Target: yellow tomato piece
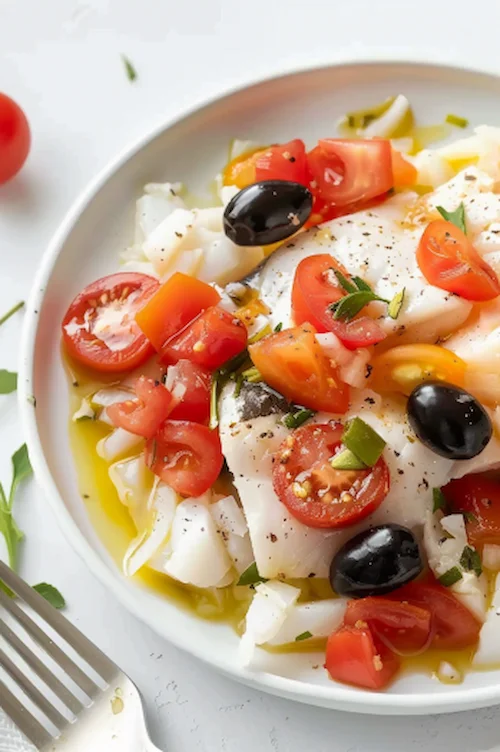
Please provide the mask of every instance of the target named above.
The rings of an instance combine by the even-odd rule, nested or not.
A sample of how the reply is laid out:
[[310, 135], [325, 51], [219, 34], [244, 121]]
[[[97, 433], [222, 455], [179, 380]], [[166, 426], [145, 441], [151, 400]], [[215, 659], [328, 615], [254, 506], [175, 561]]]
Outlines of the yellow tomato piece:
[[223, 171], [223, 185], [234, 185], [241, 189], [255, 182], [255, 162], [259, 155], [266, 150], [259, 148], [244, 152], [236, 157], [227, 164]]
[[416, 386], [424, 382], [434, 380], [445, 381], [458, 386], [464, 386], [466, 363], [456, 355], [445, 348], [436, 345], [426, 344], [410, 344], [395, 347], [374, 358], [371, 364], [372, 368], [369, 386], [378, 392], [394, 391], [409, 395]]

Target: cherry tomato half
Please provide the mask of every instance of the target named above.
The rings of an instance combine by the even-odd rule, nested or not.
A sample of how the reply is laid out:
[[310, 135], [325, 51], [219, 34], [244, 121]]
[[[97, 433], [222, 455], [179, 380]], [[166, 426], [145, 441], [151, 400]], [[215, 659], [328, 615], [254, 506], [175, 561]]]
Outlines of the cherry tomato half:
[[196, 497], [207, 491], [217, 479], [222, 468], [224, 459], [221, 448], [218, 433], [205, 426], [189, 421], [166, 420], [154, 438], [147, 442], [145, 450], [145, 462], [154, 474], [180, 494], [189, 497]]
[[116, 427], [120, 427], [132, 433], [151, 439], [172, 410], [173, 402], [171, 394], [162, 384], [142, 375], [137, 381], [135, 387], [137, 399], [114, 404], [107, 408], [107, 415]]
[[171, 419], [193, 421], [199, 423], [208, 423], [210, 412], [210, 397], [211, 375], [209, 371], [188, 360], [181, 359], [174, 365], [169, 366], [167, 373], [167, 379], [171, 387], [174, 396], [179, 387], [184, 391], [171, 413]]
[[480, 547], [485, 543], [500, 544], [500, 482], [481, 474], [471, 474], [462, 478], [453, 480], [442, 489], [445, 496], [454, 511], [466, 513], [466, 522], [467, 534], [469, 542], [476, 547]]
[[0, 93], [0, 184], [7, 182], [19, 172], [27, 158], [31, 143], [31, 134], [27, 119], [22, 109], [7, 95]]
[[63, 340], [68, 354], [80, 363], [86, 366], [102, 372], [121, 372], [134, 369], [146, 361], [154, 352], [152, 346], [135, 321], [136, 312], [146, 303], [159, 287], [158, 281], [152, 277], [137, 273], [123, 272], [104, 277], [89, 285], [73, 300], [64, 317], [62, 324]]
[[205, 311], [187, 327], [175, 337], [163, 348], [161, 356], [161, 363], [174, 363], [181, 359], [187, 359], [209, 370], [215, 370], [228, 360], [241, 352], [245, 349], [248, 337], [246, 328], [242, 321], [226, 311], [218, 307], [211, 307]]
[[361, 316], [350, 321], [336, 320], [329, 307], [346, 295], [346, 291], [341, 287], [334, 273], [339, 272], [350, 281], [350, 276], [343, 266], [328, 254], [319, 254], [302, 259], [297, 267], [292, 288], [292, 313], [296, 324], [311, 323], [318, 332], [333, 332], [349, 350], [376, 344], [385, 339], [386, 335], [376, 321], [366, 316]]
[[429, 283], [439, 288], [456, 294], [470, 301], [486, 301], [496, 298], [500, 293], [500, 284], [494, 271], [480, 256], [463, 231], [452, 223], [444, 220], [435, 220], [428, 225], [421, 238], [416, 257], [420, 270]]
[[361, 470], [335, 470], [329, 462], [342, 442], [343, 425], [332, 422], [326, 424], [312, 424], [298, 428], [285, 440], [275, 454], [273, 468], [273, 484], [276, 494], [292, 515], [309, 527], [335, 529], [349, 526], [360, 521], [377, 509], [389, 491], [389, 472], [385, 462], [381, 457], [373, 468]]
[[376, 357], [371, 361], [372, 369], [369, 386], [376, 391], [395, 391], [409, 396], [416, 386], [427, 381], [443, 381], [459, 386], [464, 386], [466, 363], [451, 351], [437, 345], [425, 344], [411, 344], [397, 346]]
[[304, 325], [272, 334], [249, 346], [249, 350], [252, 361], [262, 375], [263, 380], [289, 400], [315, 410], [322, 410], [332, 413], [345, 413], [349, 403], [349, 387], [340, 380], [337, 370], [323, 352], [315, 337], [315, 329], [308, 324]]
[[392, 650], [401, 655], [415, 655], [424, 651], [429, 645], [432, 638], [431, 614], [429, 609], [407, 603], [399, 602], [382, 597], [369, 597], [348, 601], [344, 619], [344, 625], [355, 626], [361, 622], [363, 626], [367, 624], [373, 633]]
[[331, 634], [327, 642], [325, 667], [333, 680], [371, 690], [379, 690], [389, 685], [398, 671], [400, 666], [397, 656], [367, 628], [359, 628], [352, 626], [343, 626]]

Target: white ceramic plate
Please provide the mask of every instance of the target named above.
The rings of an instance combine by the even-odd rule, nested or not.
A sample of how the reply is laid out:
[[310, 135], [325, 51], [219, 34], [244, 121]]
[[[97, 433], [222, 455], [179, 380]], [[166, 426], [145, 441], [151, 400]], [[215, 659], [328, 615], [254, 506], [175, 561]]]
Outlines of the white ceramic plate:
[[[460, 686], [446, 686], [424, 675], [403, 676], [387, 693], [376, 694], [332, 683], [322, 669], [323, 655], [297, 654], [266, 655], [266, 671], [241, 669], [238, 661], [238, 637], [228, 626], [202, 621], [126, 578], [117, 569], [92, 527], [78, 491], [74, 464], [67, 441], [68, 421], [67, 384], [60, 359], [60, 322], [69, 303], [85, 284], [118, 268], [118, 252], [127, 246], [133, 237], [134, 204], [145, 182], [182, 180], [194, 193], [203, 193], [226, 158], [229, 141], [235, 137], [267, 143], [301, 137], [312, 144], [320, 137], [332, 135], [337, 117], [349, 110], [355, 110], [400, 92], [408, 96], [422, 124], [441, 123], [449, 111], [469, 118], [473, 126], [484, 123], [500, 125], [500, 79], [492, 75], [448, 67], [395, 62], [389, 63], [354, 63], [295, 73], [253, 85], [218, 99], [161, 128], [128, 151], [103, 172], [70, 211], [45, 254], [28, 307], [23, 343], [19, 394], [26, 435], [35, 472], [67, 538], [105, 585], [136, 615], [165, 638], [223, 672], [254, 687], [300, 701], [343, 710], [383, 714], [435, 713], [487, 706], [500, 702], [500, 671], [469, 674]], [[32, 405], [31, 396], [36, 395], [36, 410]]]

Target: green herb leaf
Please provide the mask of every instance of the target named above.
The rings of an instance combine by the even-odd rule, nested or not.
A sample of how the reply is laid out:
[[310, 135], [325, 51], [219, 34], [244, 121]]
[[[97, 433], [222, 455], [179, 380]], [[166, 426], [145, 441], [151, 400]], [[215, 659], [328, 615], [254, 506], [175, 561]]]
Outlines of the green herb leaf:
[[481, 558], [478, 552], [473, 548], [469, 546], [465, 546], [462, 553], [460, 560], [460, 564], [464, 570], [468, 571], [472, 571], [479, 577], [482, 573], [482, 565]]
[[0, 317], [0, 326], [4, 323], [19, 310], [24, 306], [24, 301], [20, 301], [7, 312], [7, 313]]
[[358, 291], [356, 285], [350, 282], [341, 272], [337, 270], [333, 270], [336, 277], [339, 283], [344, 290], [348, 293], [354, 293]]
[[448, 114], [445, 119], [447, 123], [463, 129], [468, 127], [469, 123], [468, 119], [452, 114]]
[[443, 493], [440, 488], [432, 488], [433, 500], [433, 513], [435, 513], [439, 510], [443, 511], [446, 514], [448, 507], [448, 503]]
[[254, 366], [242, 372], [243, 379], [251, 383], [258, 383], [262, 381], [262, 376], [259, 370]]
[[15, 493], [20, 483], [32, 474], [32, 467], [29, 459], [28, 450], [26, 444], [23, 444], [14, 454], [12, 457], [13, 475], [9, 497], [9, 505], [11, 509]]
[[253, 344], [259, 341], [265, 337], [271, 334], [272, 332], [270, 325], [266, 324], [262, 329], [257, 332], [248, 340], [248, 344]]
[[18, 527], [13, 517], [11, 508], [6, 498], [3, 487], [0, 483], [0, 532], [3, 536], [5, 540], [10, 568], [16, 571], [18, 558], [18, 545], [24, 536], [22, 532]]
[[405, 292], [405, 288], [404, 288], [394, 296], [388, 305], [388, 315], [393, 319], [397, 319], [402, 307], [404, 302]]
[[457, 582], [462, 579], [462, 574], [459, 568], [455, 566], [450, 569], [437, 579], [442, 585], [446, 587], [450, 587]]
[[56, 609], [63, 609], [66, 605], [65, 599], [59, 591], [53, 586], [47, 583], [42, 582], [33, 586], [33, 589], [37, 592]]
[[372, 289], [368, 283], [358, 276], [353, 276], [352, 279], [359, 291], [372, 291]]
[[344, 450], [335, 455], [333, 459], [330, 462], [332, 468], [339, 470], [351, 470], [366, 469], [366, 465], [349, 449], [344, 449]]
[[292, 430], [298, 428], [302, 425], [309, 419], [315, 415], [315, 411], [309, 409], [301, 408], [296, 411], [286, 414], [283, 419], [283, 423]]
[[449, 212], [440, 206], [435, 207], [437, 210], [445, 220], [450, 222], [461, 230], [466, 234], [465, 213], [465, 208], [463, 202], [461, 202], [457, 209], [453, 212]]
[[313, 637], [312, 633], [309, 631], [305, 631], [297, 636], [294, 641], [297, 642], [309, 639]]
[[361, 290], [356, 292], [348, 294], [330, 306], [334, 314], [334, 319], [343, 319], [348, 321], [352, 319], [369, 303], [373, 301], [379, 301], [387, 303], [390, 302], [380, 297], [370, 290]]
[[366, 466], [371, 467], [376, 464], [382, 453], [386, 444], [385, 440], [370, 426], [357, 416], [347, 424], [342, 436], [342, 440], [345, 446]]
[[275, 326], [274, 331], [276, 333], [280, 332], [283, 328], [283, 324], [284, 323], [280, 322]]
[[467, 511], [466, 511], [462, 513], [465, 520], [467, 522], [477, 523], [478, 521], [477, 517], [471, 512]]
[[244, 586], [257, 584], [261, 582], [267, 582], [268, 580], [260, 576], [257, 567], [256, 562], [253, 562], [241, 575], [236, 585]]
[[0, 369], [0, 394], [5, 395], [13, 393], [17, 388], [17, 373], [11, 372], [4, 369]]
[[129, 59], [124, 55], [122, 55], [122, 59], [125, 66], [126, 73], [129, 80], [131, 83], [137, 79], [137, 73], [133, 65]]

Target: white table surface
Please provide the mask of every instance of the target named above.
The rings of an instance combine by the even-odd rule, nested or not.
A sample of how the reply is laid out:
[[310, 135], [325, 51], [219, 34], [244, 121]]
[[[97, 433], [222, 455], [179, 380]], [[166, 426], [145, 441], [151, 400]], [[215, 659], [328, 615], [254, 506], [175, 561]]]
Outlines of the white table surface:
[[[0, 190], [0, 313], [28, 293], [34, 270], [48, 241], [71, 202], [94, 174], [128, 143], [181, 108], [233, 84], [291, 66], [364, 55], [374, 50], [410, 55], [425, 48], [429, 60], [453, 59], [500, 69], [498, 38], [500, 7], [494, 0], [420, 0], [416, 2], [397, 0], [177, 0], [0, 0], [0, 89], [14, 96], [27, 111], [34, 137], [32, 154], [21, 176]], [[17, 499], [17, 517], [26, 535], [21, 572], [31, 582], [45, 580], [56, 584], [68, 599], [68, 616], [125, 669], [143, 690], [154, 741], [167, 752], [374, 752], [408, 750], [482, 752], [500, 748], [500, 708], [456, 715], [421, 718], [368, 718], [307, 707], [261, 694], [221, 677], [170, 646], [127, 613], [88, 572], [85, 565], [68, 546], [34, 482], [29, 483]], [[14, 396], [0, 399], [0, 480], [8, 485], [10, 453], [23, 441]], [[15, 369], [22, 313], [0, 330], [0, 366]], [[138, 70], [139, 80], [132, 86], [124, 74], [120, 53], [129, 56]]]

